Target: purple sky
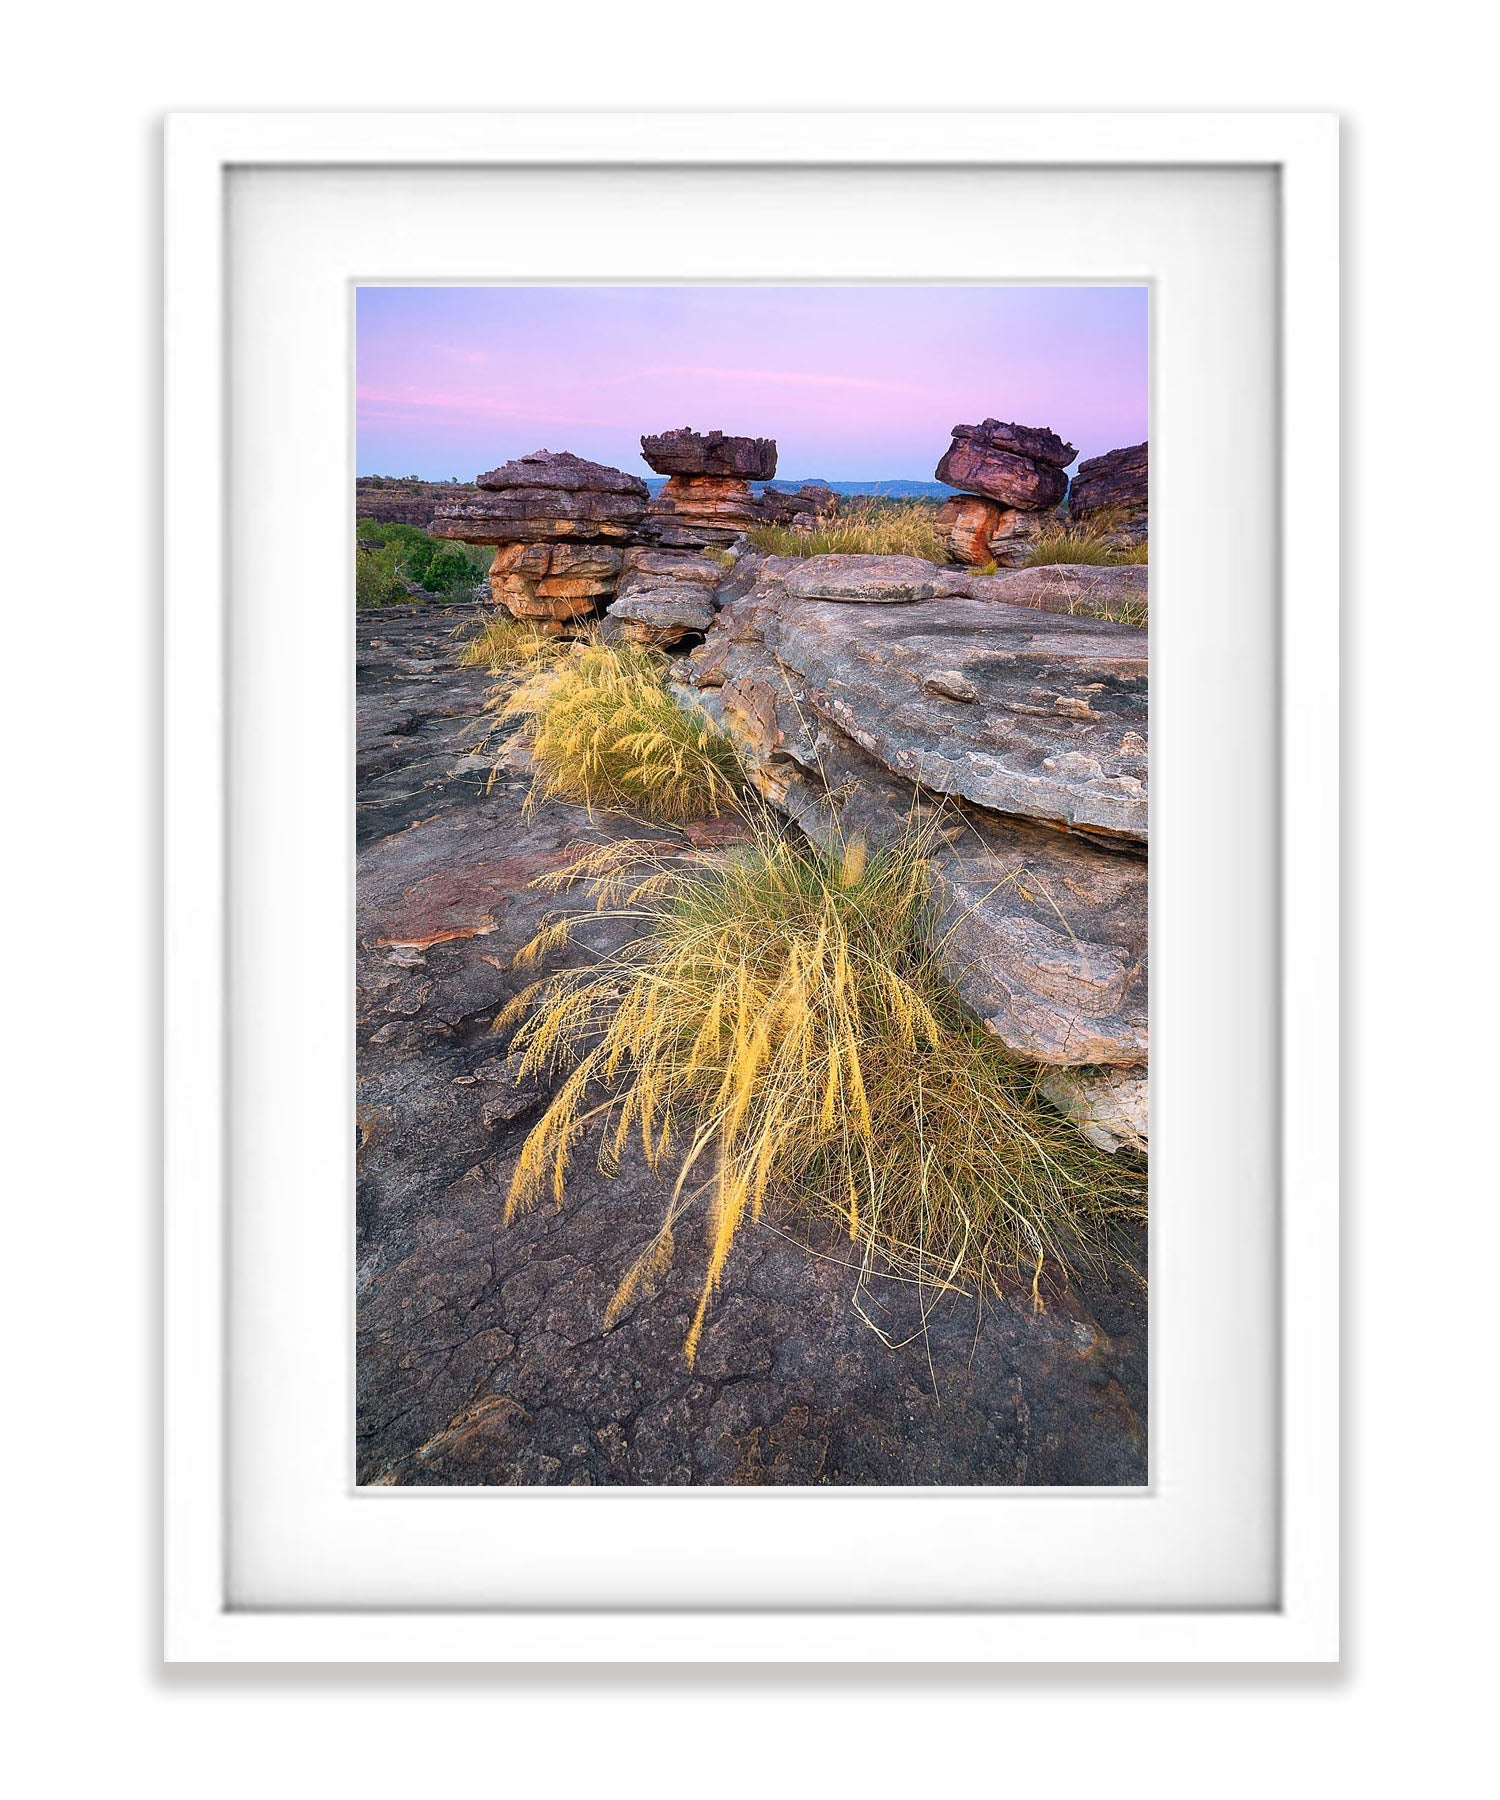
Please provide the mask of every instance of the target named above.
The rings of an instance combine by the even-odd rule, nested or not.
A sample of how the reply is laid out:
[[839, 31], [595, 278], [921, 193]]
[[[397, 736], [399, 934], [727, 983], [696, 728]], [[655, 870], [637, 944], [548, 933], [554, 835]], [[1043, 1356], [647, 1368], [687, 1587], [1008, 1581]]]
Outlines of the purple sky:
[[954, 424], [991, 416], [1055, 429], [1086, 457], [1147, 438], [1147, 291], [1144, 287], [362, 288], [357, 293], [357, 472], [471, 480], [478, 472], [539, 448], [566, 450], [640, 474], [639, 435], [683, 425], [777, 439], [779, 477], [930, 479]]

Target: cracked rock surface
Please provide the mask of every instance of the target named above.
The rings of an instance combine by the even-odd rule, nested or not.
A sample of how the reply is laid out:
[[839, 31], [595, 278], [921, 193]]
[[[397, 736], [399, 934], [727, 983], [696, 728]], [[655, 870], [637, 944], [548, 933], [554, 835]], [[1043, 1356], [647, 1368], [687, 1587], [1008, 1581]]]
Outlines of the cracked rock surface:
[[[908, 1287], [879, 1282], [861, 1287], [838, 1237], [803, 1249], [768, 1221], [738, 1239], [692, 1370], [681, 1355], [703, 1265], [695, 1232], [683, 1228], [675, 1267], [606, 1334], [602, 1316], [621, 1276], [659, 1224], [669, 1184], [628, 1155], [615, 1178], [600, 1176], [589, 1144], [579, 1151], [561, 1210], [545, 1204], [506, 1227], [502, 1201], [518, 1149], [548, 1098], [543, 1086], [518, 1082], [505, 1037], [489, 1029], [496, 1012], [535, 972], [513, 970], [512, 958], [556, 900], [527, 889], [533, 877], [570, 860], [580, 842], [630, 835], [671, 842], [678, 834], [550, 803], [526, 818], [523, 777], [502, 777], [490, 792], [464, 735], [489, 683], [483, 674], [454, 668], [456, 610], [424, 607], [359, 614], [358, 974], [357, 1479], [364, 1484], [1142, 1484], [1147, 1478], [1145, 1297], [1128, 1275], [1052, 1296], [1040, 1315], [1023, 1295], [977, 1304], [949, 1296], [923, 1322]], [[587, 926], [579, 956], [617, 926]], [[714, 833], [689, 823], [683, 838], [710, 841]]]

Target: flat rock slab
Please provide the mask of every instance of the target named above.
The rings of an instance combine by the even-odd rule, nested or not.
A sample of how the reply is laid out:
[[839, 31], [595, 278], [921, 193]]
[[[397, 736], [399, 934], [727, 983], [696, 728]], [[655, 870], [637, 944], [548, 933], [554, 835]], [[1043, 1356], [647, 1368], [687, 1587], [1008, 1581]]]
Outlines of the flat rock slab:
[[969, 597], [1066, 615], [1127, 624], [1143, 624], [1148, 609], [1149, 571], [1145, 565], [1100, 566], [1083, 564], [1048, 564], [1030, 568], [1008, 569], [986, 576], [961, 571], [953, 576], [954, 587]]
[[[1143, 1079], [1148, 1055], [1148, 875], [1145, 855], [1124, 839], [1107, 845], [1064, 831], [959, 805], [942, 822], [947, 837], [932, 844], [947, 972], [964, 1003], [1008, 1047], [1030, 1060], [1059, 1067], [1105, 1065]], [[743, 640], [710, 674], [710, 685], [689, 687], [686, 694], [731, 732], [763, 793], [820, 843], [857, 834], [874, 846], [900, 837], [911, 817], [933, 814], [933, 800], [884, 766], [812, 707], [809, 696], [765, 645]], [[1101, 1079], [1083, 1097], [1070, 1093], [1068, 1105], [1100, 1148], [1144, 1147], [1146, 1133], [1133, 1122], [1144, 1106], [1142, 1095]], [[694, 669], [701, 651], [678, 667]]]
[[659, 434], [641, 436], [641, 456], [654, 471], [671, 476], [711, 476], [767, 480], [774, 476], [777, 464], [776, 440], [728, 435], [717, 429], [703, 434], [685, 426]]
[[464, 734], [489, 678], [453, 668], [455, 611], [424, 608], [358, 615], [361, 756], [358, 918], [357, 1474], [363, 1484], [1142, 1484], [1146, 1481], [1145, 1299], [1129, 1278], [1061, 1293], [1038, 1315], [1023, 1298], [940, 1304], [923, 1337], [905, 1289], [877, 1283], [858, 1297], [894, 1341], [919, 1333], [901, 1349], [888, 1349], [855, 1312], [857, 1274], [837, 1239], [814, 1259], [768, 1224], [747, 1229], [734, 1249], [693, 1371], [680, 1355], [703, 1267], [695, 1234], [685, 1229], [679, 1265], [605, 1334], [603, 1312], [621, 1276], [660, 1222], [670, 1186], [629, 1156], [616, 1179], [600, 1176], [584, 1146], [562, 1210], [546, 1205], [506, 1228], [502, 1200], [519, 1148], [548, 1094], [520, 1084], [490, 1021], [532, 973], [511, 963], [555, 899], [529, 889], [531, 877], [574, 856], [579, 842], [649, 829], [551, 804], [523, 815], [524, 779], [503, 778], [487, 794]]
[[[1143, 842], [1147, 836], [1147, 637], [1139, 630], [960, 596], [895, 605], [858, 606], [798, 597], [795, 571], [760, 584], [721, 612], [704, 645], [694, 655], [690, 684], [707, 688], [732, 678], [743, 645], [759, 645], [795, 675], [802, 701], [896, 774], [923, 787], [999, 812]], [[961, 678], [973, 695], [960, 701], [928, 684], [933, 673]]]
[[816, 599], [864, 604], [909, 604], [954, 591], [950, 577], [934, 565], [914, 557], [843, 554], [831, 554], [803, 559], [778, 559], [784, 564], [778, 578], [788, 595], [801, 599]]

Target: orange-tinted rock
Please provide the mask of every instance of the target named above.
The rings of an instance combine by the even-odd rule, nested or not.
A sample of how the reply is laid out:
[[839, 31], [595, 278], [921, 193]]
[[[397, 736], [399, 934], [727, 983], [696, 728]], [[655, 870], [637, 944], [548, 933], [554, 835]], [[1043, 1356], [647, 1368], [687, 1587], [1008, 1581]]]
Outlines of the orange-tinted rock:
[[738, 477], [673, 475], [651, 502], [641, 534], [656, 545], [672, 548], [697, 549], [727, 546], [745, 531], [760, 522], [761, 516], [747, 481]]
[[940, 532], [945, 533], [948, 551], [955, 561], [972, 566], [985, 564], [991, 560], [990, 539], [1007, 517], [1006, 511], [992, 501], [971, 497], [948, 500], [939, 509], [936, 522]]

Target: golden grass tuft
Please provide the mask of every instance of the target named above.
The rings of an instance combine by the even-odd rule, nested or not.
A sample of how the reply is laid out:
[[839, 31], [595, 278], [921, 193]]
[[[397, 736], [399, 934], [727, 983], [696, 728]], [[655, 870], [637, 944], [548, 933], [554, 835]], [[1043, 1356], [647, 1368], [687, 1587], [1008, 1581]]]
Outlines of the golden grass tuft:
[[936, 527], [936, 504], [919, 500], [889, 500], [872, 497], [858, 497], [845, 501], [841, 515], [807, 532], [794, 531], [790, 526], [759, 526], [746, 533], [752, 549], [792, 558], [833, 554], [908, 555], [941, 564], [948, 560], [946, 540]]
[[570, 647], [566, 640], [543, 633], [536, 625], [515, 619], [496, 606], [482, 611], [472, 623], [457, 627], [453, 635], [461, 640], [458, 661], [460, 667], [486, 669], [496, 674], [511, 670], [541, 668], [559, 659]]
[[1123, 515], [1113, 511], [1104, 511], [1086, 520], [1058, 520], [1032, 542], [1022, 566], [1031, 567], [1061, 563], [1100, 566], [1142, 565], [1148, 563], [1148, 546], [1145, 542], [1123, 549], [1113, 547], [1109, 540], [1123, 521]]
[[491, 734], [510, 721], [530, 722], [533, 776], [529, 805], [552, 797], [599, 809], [666, 821], [714, 816], [736, 806], [744, 783], [739, 760], [729, 737], [701, 710], [679, 704], [666, 688], [665, 660], [657, 651], [627, 644], [607, 645], [592, 637], [573, 645], [564, 656], [499, 683], [487, 706]]
[[[592, 967], [550, 974], [524, 990], [496, 1019], [497, 1029], [518, 1023], [523, 1074], [566, 1068], [563, 1084], [523, 1147], [506, 1200], [507, 1221], [548, 1193], [561, 1205], [571, 1158], [590, 1125], [601, 1127], [600, 1166], [608, 1173], [634, 1138], [653, 1168], [676, 1173], [661, 1229], [627, 1272], [606, 1314], [606, 1326], [672, 1262], [690, 1210], [704, 1214], [706, 1271], [684, 1350], [691, 1364], [737, 1232], [767, 1210], [792, 1229], [835, 1220], [852, 1242], [862, 1270], [910, 1280], [927, 1290], [995, 1291], [1016, 1281], [1040, 1304], [1043, 1270], [1104, 1263], [1114, 1227], [1145, 1209], [1143, 1176], [1095, 1151], [1037, 1095], [1034, 1077], [964, 1012], [938, 970], [928, 851], [936, 826], [912, 826], [898, 845], [869, 853], [858, 838], [822, 850], [753, 815], [754, 841], [731, 850], [667, 855], [633, 842], [604, 845], [539, 884], [553, 891], [581, 885], [600, 913], [637, 922], [638, 934]], [[587, 912], [552, 920], [517, 962], [555, 951]]]

